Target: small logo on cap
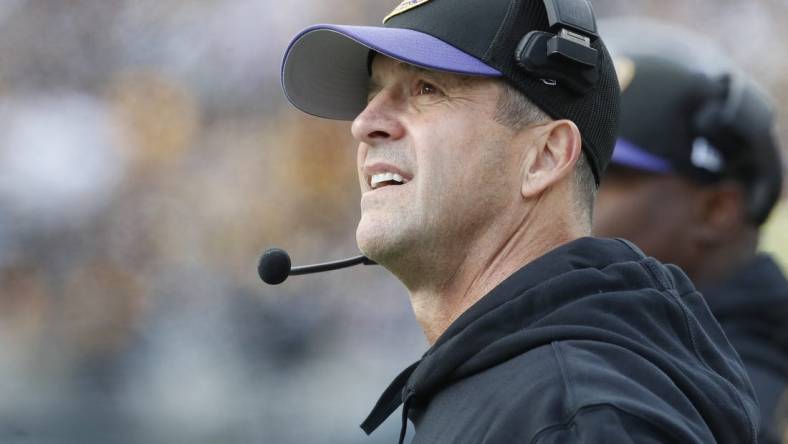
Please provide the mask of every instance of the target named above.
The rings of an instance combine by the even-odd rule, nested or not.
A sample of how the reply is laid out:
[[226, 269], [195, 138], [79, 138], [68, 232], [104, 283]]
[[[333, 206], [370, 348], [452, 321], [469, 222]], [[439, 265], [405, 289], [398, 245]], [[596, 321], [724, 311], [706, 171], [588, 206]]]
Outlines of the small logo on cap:
[[633, 60], [625, 57], [616, 57], [614, 60], [615, 69], [619, 81], [620, 89], [622, 93], [629, 87], [635, 76], [636, 70], [636, 66]]
[[384, 24], [391, 18], [404, 12], [426, 3], [431, 0], [404, 0], [391, 12], [382, 20]]
[[699, 137], [694, 140], [691, 156], [691, 161], [694, 166], [715, 173], [720, 172], [723, 168], [723, 160], [719, 151], [710, 144], [708, 140], [702, 137]]

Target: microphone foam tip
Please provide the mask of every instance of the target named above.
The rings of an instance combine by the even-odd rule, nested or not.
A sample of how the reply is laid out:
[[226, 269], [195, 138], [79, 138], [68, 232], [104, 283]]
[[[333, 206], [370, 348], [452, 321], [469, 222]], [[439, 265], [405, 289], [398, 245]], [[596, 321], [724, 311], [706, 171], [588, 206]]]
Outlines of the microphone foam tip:
[[287, 252], [278, 248], [270, 248], [264, 252], [259, 261], [258, 268], [258, 273], [261, 279], [266, 283], [272, 285], [276, 285], [281, 283], [286, 280], [291, 269], [291, 260]]

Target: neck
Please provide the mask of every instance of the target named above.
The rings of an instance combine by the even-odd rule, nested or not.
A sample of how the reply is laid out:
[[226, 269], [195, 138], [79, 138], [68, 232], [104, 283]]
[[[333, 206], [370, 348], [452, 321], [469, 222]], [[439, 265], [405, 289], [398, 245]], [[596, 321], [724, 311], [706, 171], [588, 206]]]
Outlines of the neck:
[[758, 235], [756, 229], [739, 236], [732, 241], [728, 240], [722, 242], [712, 251], [705, 251], [697, 262], [698, 264], [690, 274], [692, 281], [699, 287], [708, 287], [723, 282], [742, 266], [754, 258], [757, 251]]
[[505, 236], [501, 236], [500, 229], [491, 226], [489, 235], [467, 245], [459, 259], [453, 263], [444, 261], [442, 269], [425, 270], [425, 274], [441, 277], [409, 289], [414, 312], [429, 341], [432, 345], [448, 327], [464, 312], [508, 277], [527, 264], [559, 246], [578, 238], [588, 235], [588, 231], [566, 219], [548, 219], [525, 216], [524, 220]]

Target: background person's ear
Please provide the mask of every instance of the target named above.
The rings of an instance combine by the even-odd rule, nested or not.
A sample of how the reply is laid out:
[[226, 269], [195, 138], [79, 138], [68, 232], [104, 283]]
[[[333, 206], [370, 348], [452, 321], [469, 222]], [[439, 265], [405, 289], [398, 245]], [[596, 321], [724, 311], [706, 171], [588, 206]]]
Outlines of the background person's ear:
[[531, 198], [540, 194], [555, 184], [574, 173], [575, 165], [581, 154], [582, 146], [582, 141], [579, 129], [573, 121], [563, 119], [551, 122], [537, 128], [539, 132], [533, 144], [531, 153], [527, 156], [523, 173], [521, 193], [526, 198]]
[[735, 237], [737, 233], [746, 223], [746, 199], [744, 191], [739, 185], [731, 181], [721, 183], [702, 188], [699, 192], [696, 199], [696, 234], [699, 241], [706, 245], [724, 243]]

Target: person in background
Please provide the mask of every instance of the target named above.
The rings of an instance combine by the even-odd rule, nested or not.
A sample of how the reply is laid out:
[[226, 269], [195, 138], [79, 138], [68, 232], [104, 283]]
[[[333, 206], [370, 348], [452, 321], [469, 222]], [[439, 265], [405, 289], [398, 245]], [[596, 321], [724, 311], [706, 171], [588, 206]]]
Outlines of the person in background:
[[761, 410], [760, 443], [780, 443], [775, 410], [788, 380], [788, 343], [784, 340], [788, 326], [788, 281], [776, 262], [769, 255], [757, 253], [760, 229], [778, 200], [782, 190], [782, 167], [774, 127], [774, 115], [767, 99], [752, 81], [732, 69], [712, 75], [703, 72], [685, 60], [663, 55], [623, 52], [614, 55], [622, 91], [622, 114], [618, 139], [607, 175], [598, 195], [593, 229], [596, 236], [625, 238], [632, 241], [646, 253], [665, 263], [674, 263], [684, 270], [700, 290], [733, 346], [741, 356], [756, 391]]

